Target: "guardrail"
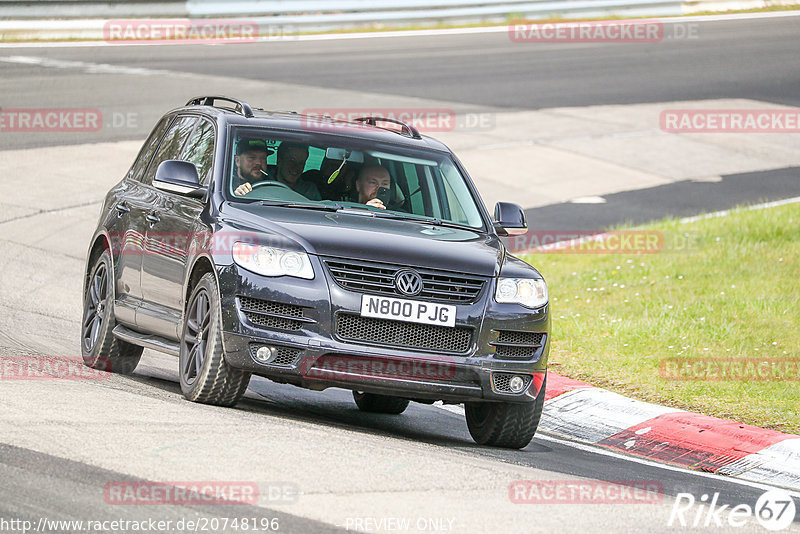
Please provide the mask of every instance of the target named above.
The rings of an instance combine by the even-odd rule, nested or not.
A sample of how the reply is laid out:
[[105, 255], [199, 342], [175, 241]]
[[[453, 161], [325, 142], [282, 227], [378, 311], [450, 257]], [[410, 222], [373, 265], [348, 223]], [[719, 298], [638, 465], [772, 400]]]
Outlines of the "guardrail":
[[[707, 9], [741, 9], [761, 6], [764, 0], [230, 0], [189, 0], [166, 2], [154, 0], [85, 0], [77, 1], [45, 0], [23, 2], [15, 0], [0, 0], [0, 40], [103, 39], [104, 24], [109, 20], [128, 19], [160, 19], [246, 18], [249, 23], [257, 26], [262, 37], [281, 37], [298, 33], [352, 29], [380, 25], [392, 27], [447, 24], [501, 23], [519, 19], [537, 20], [550, 18], [637, 17], [677, 15]], [[800, 0], [773, 0], [778, 3], [797, 4]]]
[[97, 0], [69, 1], [40, 0], [36, 2], [22, 2], [14, 0], [0, 0], [0, 19], [77, 19], [159, 17], [193, 18], [198, 17], [262, 17], [298, 25], [389, 22], [400, 21], [437, 21], [467, 20], [471, 22], [502, 21], [512, 18], [552, 16], [577, 13], [628, 14], [632, 11], [646, 10], [645, 14], [662, 15], [680, 13], [680, 0], [357, 0], [243, 0], [231, 1], [209, 0], [186, 0], [179, 2], [166, 2], [135, 0], [120, 0], [113, 2]]

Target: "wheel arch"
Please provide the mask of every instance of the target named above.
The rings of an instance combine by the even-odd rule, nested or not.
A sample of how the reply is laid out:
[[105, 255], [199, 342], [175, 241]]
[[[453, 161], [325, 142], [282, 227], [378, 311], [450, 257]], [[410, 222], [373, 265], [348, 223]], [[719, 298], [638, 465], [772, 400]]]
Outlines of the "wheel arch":
[[[107, 250], [111, 252], [110, 243], [108, 237], [104, 233], [100, 233], [95, 238], [89, 250], [86, 267], [84, 275], [83, 288], [84, 294], [88, 287], [88, 283], [92, 268], [95, 262], [103, 252]], [[113, 274], [115, 268], [113, 254], [110, 254], [111, 258], [111, 271]]]
[[[217, 284], [217, 292], [221, 291], [217, 272], [213, 260], [209, 257], [205, 255], [199, 255], [194, 261], [187, 277], [184, 289], [183, 302], [183, 312], [185, 313], [188, 302], [192, 292], [203, 275], [209, 272], [213, 273]], [[221, 300], [221, 293], [216, 296]]]

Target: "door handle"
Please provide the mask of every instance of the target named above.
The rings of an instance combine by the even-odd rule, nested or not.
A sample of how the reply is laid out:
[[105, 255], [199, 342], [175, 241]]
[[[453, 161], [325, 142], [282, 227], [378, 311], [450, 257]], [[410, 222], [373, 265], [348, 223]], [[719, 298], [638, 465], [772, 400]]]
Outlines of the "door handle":
[[148, 221], [151, 228], [157, 223], [161, 220], [156, 213], [151, 213], [147, 215], [146, 216], [146, 220]]
[[124, 213], [129, 213], [130, 209], [127, 205], [123, 203], [120, 203], [114, 206], [117, 211], [117, 215], [118, 217], [122, 217]]

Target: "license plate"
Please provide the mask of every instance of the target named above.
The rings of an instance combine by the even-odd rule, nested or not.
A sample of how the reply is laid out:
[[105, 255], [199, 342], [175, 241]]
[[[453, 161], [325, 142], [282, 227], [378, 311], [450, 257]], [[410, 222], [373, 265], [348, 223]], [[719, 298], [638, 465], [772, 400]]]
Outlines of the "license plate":
[[387, 297], [368, 295], [362, 295], [361, 316], [379, 318], [450, 327], [455, 327], [456, 306]]

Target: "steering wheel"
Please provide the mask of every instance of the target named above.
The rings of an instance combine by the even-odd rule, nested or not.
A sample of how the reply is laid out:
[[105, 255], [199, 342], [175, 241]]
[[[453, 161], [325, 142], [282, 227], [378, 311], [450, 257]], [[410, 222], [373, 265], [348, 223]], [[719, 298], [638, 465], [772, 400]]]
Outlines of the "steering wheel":
[[286, 184], [282, 183], [282, 182], [270, 180], [261, 181], [252, 186], [251, 192], [255, 191], [257, 188], [269, 186], [275, 186], [282, 187], [287, 189], [292, 190], [292, 188]]

